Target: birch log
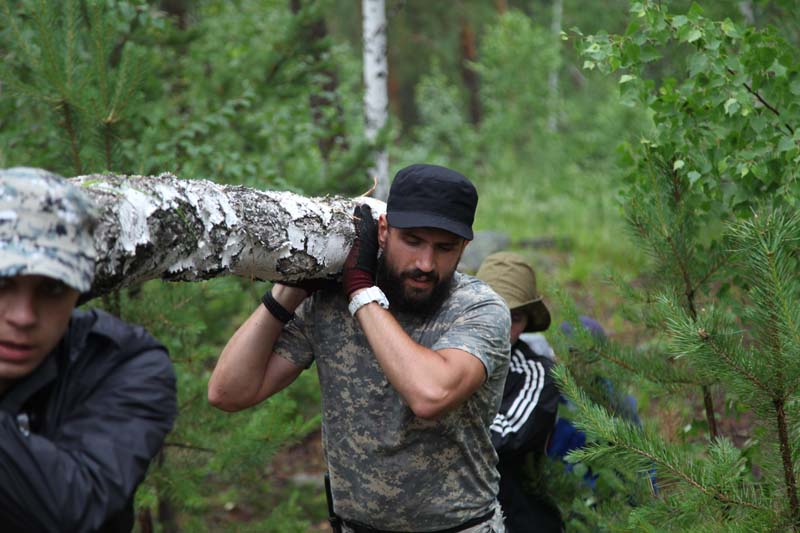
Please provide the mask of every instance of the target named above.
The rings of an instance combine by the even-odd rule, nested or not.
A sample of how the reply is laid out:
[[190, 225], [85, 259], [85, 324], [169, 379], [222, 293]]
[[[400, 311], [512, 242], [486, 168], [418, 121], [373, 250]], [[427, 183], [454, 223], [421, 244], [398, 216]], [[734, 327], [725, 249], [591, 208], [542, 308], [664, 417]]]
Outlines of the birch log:
[[354, 236], [352, 214], [355, 203], [368, 202], [377, 214], [385, 211], [385, 204], [374, 199], [333, 197], [309, 198], [289, 192], [261, 191], [241, 186], [226, 186], [203, 180], [182, 180], [169, 173], [158, 176], [89, 175], [70, 179], [88, 193], [97, 207], [99, 223], [95, 231], [95, 245], [97, 253], [96, 274], [90, 296], [98, 296], [122, 287], [153, 279], [197, 281], [224, 275], [236, 275], [255, 280], [278, 280], [289, 281], [307, 278], [335, 278], [340, 271]]

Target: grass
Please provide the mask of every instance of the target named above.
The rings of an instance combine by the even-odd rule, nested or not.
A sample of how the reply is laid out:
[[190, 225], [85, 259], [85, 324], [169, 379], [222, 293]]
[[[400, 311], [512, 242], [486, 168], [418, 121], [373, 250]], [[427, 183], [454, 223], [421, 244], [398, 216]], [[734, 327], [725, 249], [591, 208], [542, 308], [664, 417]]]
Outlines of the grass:
[[[486, 178], [476, 180], [480, 198], [475, 226], [478, 231], [485, 230], [501, 231], [509, 235], [513, 249], [528, 257], [536, 269], [540, 285], [564, 288], [581, 304], [614, 300], [613, 289], [604, 282], [609, 271], [624, 277], [633, 277], [639, 272], [646, 260], [625, 234], [625, 225], [615, 194], [617, 187], [611, 178], [600, 179], [597, 175], [560, 176], [558, 180], [532, 175], [497, 180]], [[595, 313], [594, 309], [584, 309], [585, 313]]]

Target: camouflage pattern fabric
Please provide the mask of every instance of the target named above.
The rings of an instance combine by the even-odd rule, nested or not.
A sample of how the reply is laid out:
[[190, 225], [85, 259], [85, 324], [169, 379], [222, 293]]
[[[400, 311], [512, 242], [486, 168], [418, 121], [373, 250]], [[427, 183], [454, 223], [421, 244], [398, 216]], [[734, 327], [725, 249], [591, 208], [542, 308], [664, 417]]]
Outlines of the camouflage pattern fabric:
[[[493, 515], [490, 519], [483, 523], [462, 530], [460, 533], [506, 533], [506, 530], [504, 522], [505, 515], [503, 513], [499, 504], [497, 504]], [[342, 524], [342, 533], [354, 533], [354, 530], [346, 524]]]
[[276, 344], [274, 353], [304, 368], [316, 360], [323, 400], [323, 436], [327, 463], [330, 472], [335, 511], [344, 519], [359, 522], [376, 528], [401, 531], [432, 531], [453, 527], [488, 512], [495, 503], [498, 487], [497, 456], [491, 442], [489, 427], [498, 409], [509, 364], [510, 313], [503, 300], [480, 280], [456, 272], [450, 295], [436, 313], [425, 317], [398, 313], [397, 320], [414, 341], [433, 350], [456, 348], [478, 357], [486, 368], [487, 380], [465, 403], [437, 420], [418, 419], [384, 375], [357, 321], [347, 312], [347, 298], [339, 292], [318, 292], [299, 307], [296, 318], [288, 323]]
[[81, 190], [59, 176], [40, 169], [18, 167], [0, 170], [0, 278], [21, 275], [43, 275], [59, 280], [81, 292], [90, 290], [95, 268], [95, 250], [92, 232], [95, 221], [91, 203]]

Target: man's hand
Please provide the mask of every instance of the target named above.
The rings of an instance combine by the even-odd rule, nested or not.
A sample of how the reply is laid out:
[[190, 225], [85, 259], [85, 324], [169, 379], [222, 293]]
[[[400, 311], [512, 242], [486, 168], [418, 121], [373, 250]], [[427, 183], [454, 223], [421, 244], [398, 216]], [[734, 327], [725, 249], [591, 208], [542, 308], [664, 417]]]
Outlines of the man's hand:
[[378, 228], [377, 223], [373, 217], [371, 209], [368, 204], [361, 204], [355, 208], [353, 213], [356, 236], [352, 247], [345, 261], [342, 274], [342, 283], [345, 294], [350, 297], [355, 291], [373, 286], [375, 282], [375, 277], [377, 268], [378, 242]]
[[313, 278], [311, 279], [303, 279], [295, 281], [278, 281], [273, 283], [279, 283], [286, 286], [302, 289], [308, 296], [320, 290], [331, 290], [337, 287], [340, 283], [335, 280], [326, 278]]

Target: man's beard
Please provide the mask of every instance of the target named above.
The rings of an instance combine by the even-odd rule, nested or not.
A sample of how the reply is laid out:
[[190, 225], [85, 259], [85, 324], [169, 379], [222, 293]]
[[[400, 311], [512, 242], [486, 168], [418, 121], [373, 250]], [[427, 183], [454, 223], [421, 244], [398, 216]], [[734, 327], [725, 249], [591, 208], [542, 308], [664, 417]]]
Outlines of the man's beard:
[[[440, 279], [439, 275], [435, 273], [427, 273], [417, 269], [401, 272], [396, 272], [389, 268], [386, 261], [386, 253], [379, 255], [377, 271], [377, 284], [387, 297], [390, 303], [390, 309], [400, 312], [422, 315], [428, 315], [436, 311], [450, 294], [451, 284], [454, 272], [450, 272], [446, 277]], [[405, 286], [403, 281], [409, 278], [422, 279], [433, 281], [433, 289], [428, 292], [419, 291]]]

